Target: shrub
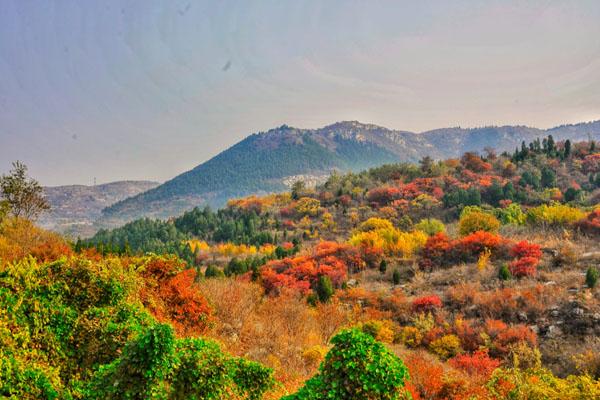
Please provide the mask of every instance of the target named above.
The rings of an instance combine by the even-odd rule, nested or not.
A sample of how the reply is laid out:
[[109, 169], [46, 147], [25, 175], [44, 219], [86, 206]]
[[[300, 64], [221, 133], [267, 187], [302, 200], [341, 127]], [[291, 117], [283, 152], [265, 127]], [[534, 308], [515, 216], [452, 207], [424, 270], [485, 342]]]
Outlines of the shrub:
[[479, 231], [491, 232], [493, 233], [497, 232], [500, 226], [500, 223], [497, 218], [490, 214], [477, 211], [473, 211], [461, 217], [459, 221], [459, 232], [462, 236], [466, 236], [472, 233]]
[[580, 220], [585, 217], [585, 213], [581, 210], [577, 208], [557, 203], [553, 203], [549, 205], [544, 204], [530, 209], [527, 213], [527, 219], [529, 223], [553, 226], [563, 226], [572, 224]]
[[426, 269], [430, 269], [436, 266], [441, 266], [449, 263], [448, 254], [452, 246], [452, 244], [449, 238], [446, 234], [441, 232], [434, 235], [428, 238], [422, 251], [422, 258], [419, 262], [420, 267]]
[[390, 230], [394, 228], [392, 223], [386, 219], [378, 218], [372, 217], [374, 218], [370, 218], [359, 225], [358, 230], [364, 232], [382, 229], [386, 229]]
[[446, 232], [445, 226], [441, 220], [430, 218], [426, 219], [422, 219], [418, 224], [414, 225], [414, 229], [421, 231], [425, 233], [429, 236], [432, 236], [438, 233]]
[[460, 369], [470, 374], [474, 374], [483, 376], [487, 378], [491, 375], [494, 370], [499, 367], [501, 363], [500, 360], [496, 359], [490, 357], [487, 351], [481, 350], [470, 354], [465, 354], [459, 355], [449, 360], [450, 365], [458, 369]]
[[386, 343], [392, 343], [394, 339], [394, 326], [392, 321], [386, 320], [373, 320], [363, 323], [360, 329], [365, 333], [370, 335], [377, 340]]
[[316, 286], [316, 292], [318, 297], [320, 301], [324, 303], [329, 301], [333, 294], [334, 290], [331, 280], [328, 276], [320, 276]]
[[305, 384], [297, 393], [283, 398], [283, 400], [350, 399], [354, 398], [392, 400], [398, 400], [406, 396], [405, 383], [409, 378], [408, 370], [401, 360], [371, 336], [356, 329], [341, 331], [330, 341], [334, 346], [330, 351], [321, 365], [317, 374], [308, 380]]
[[600, 207], [598, 207], [584, 218], [577, 221], [576, 226], [584, 232], [589, 234], [600, 235]]
[[315, 216], [319, 213], [320, 205], [321, 205], [319, 200], [308, 197], [302, 197], [296, 201], [293, 205], [295, 211], [298, 215], [303, 216]]
[[423, 335], [418, 328], [411, 326], [407, 326], [402, 328], [398, 336], [398, 341], [408, 347], [415, 348], [420, 345], [423, 338]]
[[101, 366], [86, 389], [86, 399], [125, 398], [129, 399], [156, 398], [205, 398], [207, 392], [216, 397], [223, 397], [233, 393], [249, 399], [259, 399], [273, 384], [272, 371], [261, 366], [257, 363], [225, 356], [216, 343], [197, 338], [189, 339], [175, 339], [172, 329], [167, 325], [156, 325], [143, 334], [138, 339], [127, 344], [119, 358], [107, 365]]
[[392, 280], [394, 285], [396, 285], [400, 284], [401, 280], [401, 275], [399, 270], [398, 269], [394, 269], [392, 276]]
[[542, 255], [541, 247], [539, 245], [530, 243], [524, 240], [524, 241], [519, 242], [512, 247], [510, 251], [511, 255], [516, 258], [527, 257], [531, 257], [539, 259]]
[[213, 265], [209, 265], [206, 269], [204, 274], [205, 278], [211, 278], [222, 277], [225, 275], [223, 271], [218, 267]]
[[512, 203], [503, 208], [496, 209], [496, 215], [500, 220], [504, 224], [523, 225], [526, 221], [526, 214], [522, 210], [520, 205], [516, 203]]
[[429, 312], [433, 311], [438, 308], [441, 308], [443, 304], [439, 296], [435, 295], [431, 295], [429, 296], [425, 296], [417, 298], [413, 301], [412, 306], [413, 310], [417, 312]]
[[386, 273], [387, 269], [387, 261], [384, 259], [382, 259], [379, 266], [379, 271], [382, 275]]
[[587, 269], [586, 274], [586, 278], [585, 280], [588, 287], [593, 289], [596, 285], [598, 280], [599, 274], [598, 270], [595, 266], [591, 266]]
[[499, 279], [503, 281], [507, 281], [507, 280], [511, 279], [512, 275], [509, 268], [508, 268], [507, 264], [502, 264], [502, 265], [499, 270], [498, 275]]
[[478, 231], [460, 239], [460, 240], [453, 244], [453, 253], [458, 260], [465, 261], [469, 261], [474, 258], [479, 256], [481, 253], [487, 249], [493, 252], [501, 249], [501, 247], [504, 243], [503, 238], [496, 234], [483, 231]]
[[447, 359], [455, 356], [461, 352], [461, 347], [460, 340], [457, 336], [453, 334], [442, 336], [442, 337], [433, 341], [429, 344], [429, 348], [432, 352], [438, 356], [443, 359]]
[[535, 275], [537, 271], [537, 266], [539, 263], [539, 259], [534, 257], [523, 257], [515, 260], [510, 263], [508, 267], [512, 276], [519, 278], [520, 277], [531, 277]]

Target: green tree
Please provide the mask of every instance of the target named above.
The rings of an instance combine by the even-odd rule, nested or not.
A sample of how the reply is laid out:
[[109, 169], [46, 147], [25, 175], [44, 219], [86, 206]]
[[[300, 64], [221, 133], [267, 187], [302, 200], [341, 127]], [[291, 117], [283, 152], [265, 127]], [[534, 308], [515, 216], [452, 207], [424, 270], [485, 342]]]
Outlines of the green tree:
[[320, 301], [324, 303], [329, 301], [332, 296], [334, 292], [333, 285], [331, 279], [327, 276], [323, 275], [318, 278], [316, 288], [316, 292], [318, 297]]
[[541, 184], [543, 188], [552, 188], [556, 186], [556, 175], [554, 171], [550, 168], [546, 166], [544, 166], [541, 171]]
[[333, 347], [329, 352], [319, 368], [319, 372], [307, 381], [304, 386], [296, 393], [281, 400], [319, 400], [336, 399], [340, 400], [363, 399], [398, 400], [406, 397], [407, 392], [404, 388], [406, 382], [409, 378], [408, 370], [402, 361], [381, 343], [376, 341], [371, 335], [364, 333], [357, 329], [351, 329], [340, 332], [331, 341]]
[[392, 280], [394, 285], [396, 285], [400, 284], [401, 279], [401, 275], [399, 270], [398, 269], [394, 269], [392, 276]]
[[565, 159], [570, 157], [571, 152], [571, 146], [572, 148], [571, 142], [568, 138], [565, 142], [564, 147], [564, 151], [563, 155]]
[[529, 171], [524, 171], [521, 176], [521, 180], [520, 178], [519, 183], [521, 186], [530, 186], [534, 189], [539, 189], [540, 187], [540, 178], [536, 175]]
[[225, 276], [222, 270], [216, 266], [214, 265], [208, 265], [206, 269], [204, 274], [206, 278], [212, 278]]
[[382, 275], [386, 273], [387, 267], [387, 261], [384, 259], [382, 259], [379, 266], [379, 270]]
[[291, 196], [293, 200], [298, 200], [301, 196], [302, 198], [302, 194], [305, 190], [305, 184], [303, 181], [299, 180], [293, 183], [291, 189]]
[[507, 281], [507, 280], [511, 279], [512, 275], [507, 265], [505, 264], [503, 264], [500, 268], [498, 274], [499, 279], [503, 281]]
[[27, 166], [19, 161], [12, 163], [13, 168], [9, 173], [0, 177], [0, 203], [3, 203], [0, 208], [6, 210], [16, 217], [20, 217], [32, 220], [38, 217], [40, 213], [50, 209], [50, 207], [43, 195], [43, 189], [37, 181], [27, 176]]
[[598, 270], [596, 267], [590, 266], [587, 271], [586, 274], [586, 285], [590, 288], [594, 288], [596, 285], [598, 280], [599, 274]]

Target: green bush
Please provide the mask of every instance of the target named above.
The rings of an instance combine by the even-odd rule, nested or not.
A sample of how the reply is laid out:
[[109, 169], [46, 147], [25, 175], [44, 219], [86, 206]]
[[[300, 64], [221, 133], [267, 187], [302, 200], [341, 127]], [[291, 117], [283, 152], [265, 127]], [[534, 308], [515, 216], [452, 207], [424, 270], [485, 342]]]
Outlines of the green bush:
[[493, 233], [497, 232], [500, 226], [500, 223], [497, 218], [490, 214], [480, 211], [472, 211], [462, 215], [459, 221], [459, 232], [463, 237], [478, 231], [484, 231]]
[[318, 373], [306, 382], [304, 387], [294, 394], [283, 398], [282, 400], [370, 399], [392, 400], [405, 398], [408, 394], [404, 387], [406, 382], [409, 378], [408, 370], [402, 361], [385, 347], [382, 343], [378, 342], [371, 336], [356, 329], [351, 329], [340, 332], [330, 341], [334, 346], [329, 352], [320, 367]]
[[500, 268], [498, 274], [499, 279], [503, 281], [507, 281], [507, 280], [511, 279], [512, 275], [507, 265], [505, 264], [503, 264]]
[[400, 284], [401, 279], [401, 275], [399, 270], [398, 269], [394, 269], [392, 277], [393, 284], [396, 285]]
[[218, 267], [213, 265], [209, 265], [206, 269], [204, 274], [205, 278], [211, 278], [222, 277], [225, 275], [223, 271]]
[[386, 273], [387, 269], [387, 261], [384, 259], [382, 259], [379, 266], [379, 270], [382, 275]]
[[434, 235], [441, 232], [445, 232], [445, 226], [443, 222], [437, 219], [427, 218], [428, 219], [423, 219], [418, 223], [414, 227], [415, 230], [419, 230], [425, 233], [430, 236]]
[[596, 285], [598, 280], [599, 274], [598, 270], [596, 267], [590, 266], [592, 267], [589, 267], [586, 273], [586, 283], [589, 288], [594, 288]]
[[192, 399], [214, 399], [225, 398], [228, 394], [235, 393], [247, 399], [259, 399], [273, 384], [272, 371], [257, 363], [229, 356], [223, 353], [218, 345], [214, 342], [198, 338], [176, 339], [172, 328], [168, 325], [155, 325], [137, 339], [127, 344], [121, 356], [110, 364], [101, 366], [86, 389], [86, 399], [171, 399], [175, 400]]
[[333, 294], [334, 290], [333, 285], [331, 279], [327, 276], [324, 275], [319, 277], [316, 288], [316, 293], [320, 302], [328, 302]]

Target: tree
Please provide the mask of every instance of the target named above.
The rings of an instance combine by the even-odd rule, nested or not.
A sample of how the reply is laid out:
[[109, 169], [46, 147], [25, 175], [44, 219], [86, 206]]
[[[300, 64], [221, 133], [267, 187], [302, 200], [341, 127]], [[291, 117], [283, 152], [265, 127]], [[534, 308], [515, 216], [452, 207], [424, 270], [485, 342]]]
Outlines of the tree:
[[507, 265], [503, 263], [499, 270], [498, 276], [500, 280], [505, 281], [509, 280], [512, 276], [510, 271]]
[[556, 175], [554, 171], [550, 168], [546, 166], [544, 166], [541, 171], [541, 184], [543, 188], [551, 188], [556, 186]]
[[589, 288], [593, 289], [596, 285], [598, 280], [599, 274], [598, 269], [592, 266], [590, 267], [589, 267], [586, 273], [586, 283]]
[[462, 237], [478, 231], [493, 232], [497, 232], [500, 227], [500, 221], [493, 215], [480, 211], [473, 211], [462, 215], [459, 221], [459, 231]]
[[568, 202], [574, 201], [581, 197], [582, 191], [574, 188], [570, 187], [565, 191], [564, 195], [564, 199], [567, 203]]
[[27, 176], [27, 166], [19, 161], [12, 163], [13, 168], [8, 175], [2, 175], [0, 178], [0, 202], [4, 202], [4, 206], [0, 208], [4, 208], [8, 207], [11, 214], [16, 217], [21, 217], [32, 220], [36, 218], [42, 212], [51, 209], [43, 195], [43, 189], [37, 181]]
[[400, 283], [401, 279], [401, 275], [399, 270], [398, 269], [394, 269], [392, 277], [393, 283], [394, 285], [398, 285]]
[[503, 188], [504, 199], [510, 200], [514, 200], [516, 195], [516, 191], [512, 183], [513, 182], [508, 182]]
[[382, 259], [379, 266], [379, 270], [382, 275], [386, 273], [387, 267], [387, 261], [384, 259]]
[[329, 276], [323, 275], [319, 277], [316, 288], [316, 292], [320, 302], [325, 303], [329, 301], [334, 292], [333, 284]]
[[298, 200], [301, 196], [301, 195], [305, 190], [305, 183], [301, 180], [297, 180], [299, 181], [294, 182], [291, 188], [291, 198], [294, 200]]
[[563, 154], [565, 159], [570, 157], [571, 151], [571, 141], [568, 139], [567, 139], [564, 144], [564, 152]]
[[341, 331], [330, 341], [334, 346], [329, 352], [320, 367], [318, 373], [306, 382], [304, 386], [295, 394], [282, 398], [284, 400], [363, 399], [397, 400], [406, 398], [407, 393], [404, 387], [409, 378], [408, 369], [400, 359], [386, 348], [382, 343], [376, 341], [371, 335], [364, 333], [357, 329]]

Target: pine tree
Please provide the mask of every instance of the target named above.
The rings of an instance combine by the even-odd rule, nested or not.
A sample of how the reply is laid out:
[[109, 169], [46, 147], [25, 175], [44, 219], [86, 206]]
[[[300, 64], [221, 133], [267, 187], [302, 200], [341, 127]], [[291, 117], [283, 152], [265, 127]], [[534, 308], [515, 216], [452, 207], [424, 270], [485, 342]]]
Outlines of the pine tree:
[[316, 292], [320, 302], [324, 303], [329, 301], [332, 296], [334, 292], [333, 285], [331, 279], [327, 276], [323, 275], [319, 277], [316, 288]]
[[382, 275], [386, 273], [387, 267], [387, 261], [384, 259], [382, 259], [379, 266], [379, 270]]
[[598, 280], [599, 274], [598, 270], [596, 267], [590, 266], [592, 267], [589, 267], [586, 273], [586, 284], [589, 288], [593, 289], [596, 285]]
[[401, 279], [400, 271], [398, 269], [394, 269], [392, 277], [393, 283], [394, 285], [398, 285], [400, 283]]

